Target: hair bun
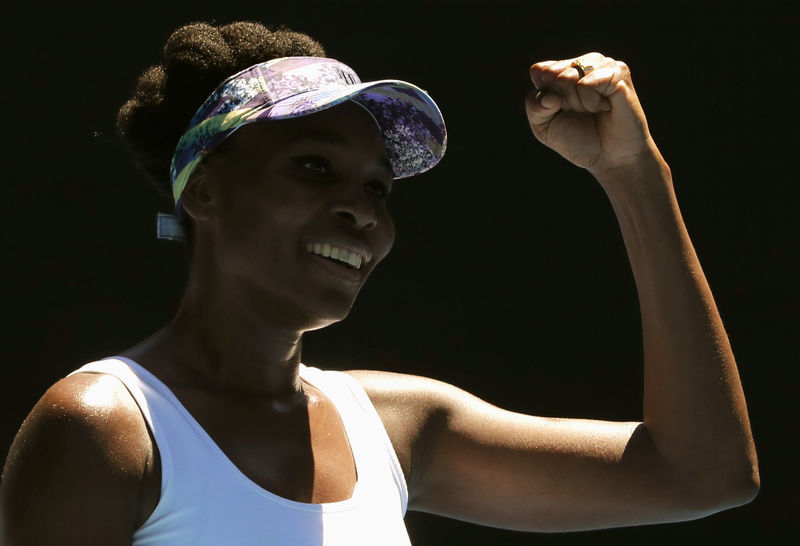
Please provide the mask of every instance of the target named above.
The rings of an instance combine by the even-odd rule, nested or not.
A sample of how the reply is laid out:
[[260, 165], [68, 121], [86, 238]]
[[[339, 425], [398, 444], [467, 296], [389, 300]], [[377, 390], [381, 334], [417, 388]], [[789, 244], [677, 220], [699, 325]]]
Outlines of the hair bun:
[[326, 56], [323, 47], [309, 36], [284, 28], [272, 31], [260, 23], [249, 21], [239, 21], [220, 26], [202, 22], [195, 22], [180, 27], [173, 32], [164, 44], [161, 63], [150, 67], [141, 74], [132, 97], [121, 106], [117, 118], [117, 127], [136, 163], [156, 186], [161, 194], [171, 202], [169, 187], [169, 167], [176, 144], [197, 109], [216, 87], [228, 77], [257, 63], [288, 56]]

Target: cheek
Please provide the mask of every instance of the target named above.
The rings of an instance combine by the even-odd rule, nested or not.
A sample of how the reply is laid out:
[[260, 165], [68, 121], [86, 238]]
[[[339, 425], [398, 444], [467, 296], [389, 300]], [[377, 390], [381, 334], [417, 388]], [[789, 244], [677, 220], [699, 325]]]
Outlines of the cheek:
[[220, 221], [229, 227], [232, 234], [245, 238], [254, 235], [259, 236], [264, 235], [260, 232], [270, 224], [280, 226], [292, 223], [293, 211], [288, 210], [291, 199], [286, 195], [282, 195], [279, 185], [268, 180], [260, 181], [254, 181], [245, 177], [230, 180], [220, 196]]
[[287, 206], [288, 201], [285, 197], [266, 190], [269, 188], [241, 184], [229, 191], [223, 200], [218, 220], [218, 231], [223, 247], [246, 257], [250, 253], [254, 258], [259, 255], [273, 256], [284, 255], [288, 246], [293, 240], [292, 235], [301, 219], [297, 208]]

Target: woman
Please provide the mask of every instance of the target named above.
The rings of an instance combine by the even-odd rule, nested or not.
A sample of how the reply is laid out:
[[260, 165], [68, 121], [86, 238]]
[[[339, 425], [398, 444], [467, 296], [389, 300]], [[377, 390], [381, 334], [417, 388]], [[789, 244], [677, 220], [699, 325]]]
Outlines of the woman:
[[170, 179], [178, 217], [159, 217], [160, 236], [188, 240], [192, 253], [189, 283], [175, 321], [117, 357], [91, 363], [50, 387], [22, 425], [7, 460], [2, 487], [2, 543], [9, 544], [408, 544], [402, 517], [407, 508], [505, 528], [534, 531], [576, 530], [692, 519], [750, 501], [759, 489], [756, 455], [735, 362], [716, 308], [680, 216], [667, 165], [652, 141], [626, 65], [597, 53], [532, 65], [527, 115], [535, 137], [573, 163], [590, 171], [608, 194], [619, 222], [640, 295], [645, 353], [644, 413], [642, 422], [548, 419], [506, 412], [452, 386], [428, 378], [371, 371], [326, 372], [301, 364], [302, 334], [345, 319], [364, 280], [390, 249], [395, 232], [384, 202], [395, 180], [429, 169], [442, 157], [446, 143], [444, 124], [434, 102], [419, 88], [394, 80], [361, 85], [350, 68], [328, 58], [313, 39], [288, 31], [271, 32], [252, 22], [215, 27], [199, 23], [178, 29], [165, 45], [163, 62], [142, 74], [136, 94], [120, 111], [119, 126], [139, 165], [158, 180]]

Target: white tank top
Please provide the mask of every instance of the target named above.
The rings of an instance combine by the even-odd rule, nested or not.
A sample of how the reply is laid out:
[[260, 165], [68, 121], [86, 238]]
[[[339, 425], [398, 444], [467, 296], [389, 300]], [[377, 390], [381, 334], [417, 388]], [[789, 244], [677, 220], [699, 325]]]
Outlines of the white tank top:
[[137, 403], [155, 439], [161, 457], [161, 490], [160, 501], [151, 516], [133, 535], [133, 546], [176, 546], [304, 546], [411, 545], [403, 520], [407, 505], [407, 491], [404, 476], [388, 436], [377, 413], [360, 384], [352, 377], [341, 372], [327, 371], [300, 365], [300, 377], [328, 396], [339, 412], [355, 461], [357, 480], [352, 497], [344, 501], [316, 504], [293, 501], [266, 491], [244, 475], [221, 450], [169, 389], [146, 369], [130, 359], [115, 357], [87, 364], [72, 373], [88, 372], [109, 374], [118, 378], [127, 388]]

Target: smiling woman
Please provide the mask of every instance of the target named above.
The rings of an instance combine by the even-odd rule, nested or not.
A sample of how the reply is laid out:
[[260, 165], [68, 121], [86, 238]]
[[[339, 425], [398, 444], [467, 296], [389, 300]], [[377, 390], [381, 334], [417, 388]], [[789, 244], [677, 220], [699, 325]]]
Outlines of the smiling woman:
[[[209, 294], [224, 294], [226, 305], [243, 306], [264, 305], [251, 311], [253, 317], [266, 317], [282, 308], [280, 323], [296, 315], [295, 328], [316, 329], [346, 317], [361, 286], [374, 268], [389, 253], [394, 237], [394, 227], [385, 202], [393, 181], [380, 131], [369, 113], [351, 101], [308, 116], [250, 125], [235, 133], [226, 144], [224, 153], [213, 153], [195, 169], [192, 181], [181, 197], [182, 206], [194, 224], [197, 238], [210, 243], [195, 246], [194, 262], [205, 271], [214, 271], [222, 286], [212, 289], [204, 285], [196, 295], [198, 306], [207, 305]], [[248, 288], [229, 295], [229, 283]], [[247, 296], [233, 303], [238, 294]]]
[[11, 447], [0, 491], [0, 538], [3, 544], [204, 545], [408, 545], [403, 518], [408, 508], [487, 525], [526, 531], [582, 530], [693, 519], [750, 501], [758, 490], [758, 468], [744, 398], [731, 348], [677, 206], [669, 169], [651, 137], [626, 64], [597, 53], [533, 64], [526, 115], [535, 138], [593, 175], [609, 196], [620, 226], [638, 288], [644, 336], [644, 415], [628, 422], [544, 418], [501, 410], [449, 384], [422, 377], [371, 371], [323, 371], [301, 361], [303, 334], [346, 319], [364, 282], [393, 246], [394, 225], [385, 203], [395, 181], [433, 168], [446, 151], [446, 129], [436, 103], [416, 85], [394, 79], [362, 83], [353, 69], [331, 58], [309, 37], [286, 30], [272, 32], [256, 22], [215, 26], [199, 23], [179, 28], [166, 43], [162, 62], [144, 72], [132, 99], [119, 110], [119, 127], [141, 169], [169, 190], [174, 214], [159, 216], [160, 237], [183, 240], [193, 249], [188, 284], [174, 320], [132, 348], [82, 367], [52, 386], [30, 412]]

